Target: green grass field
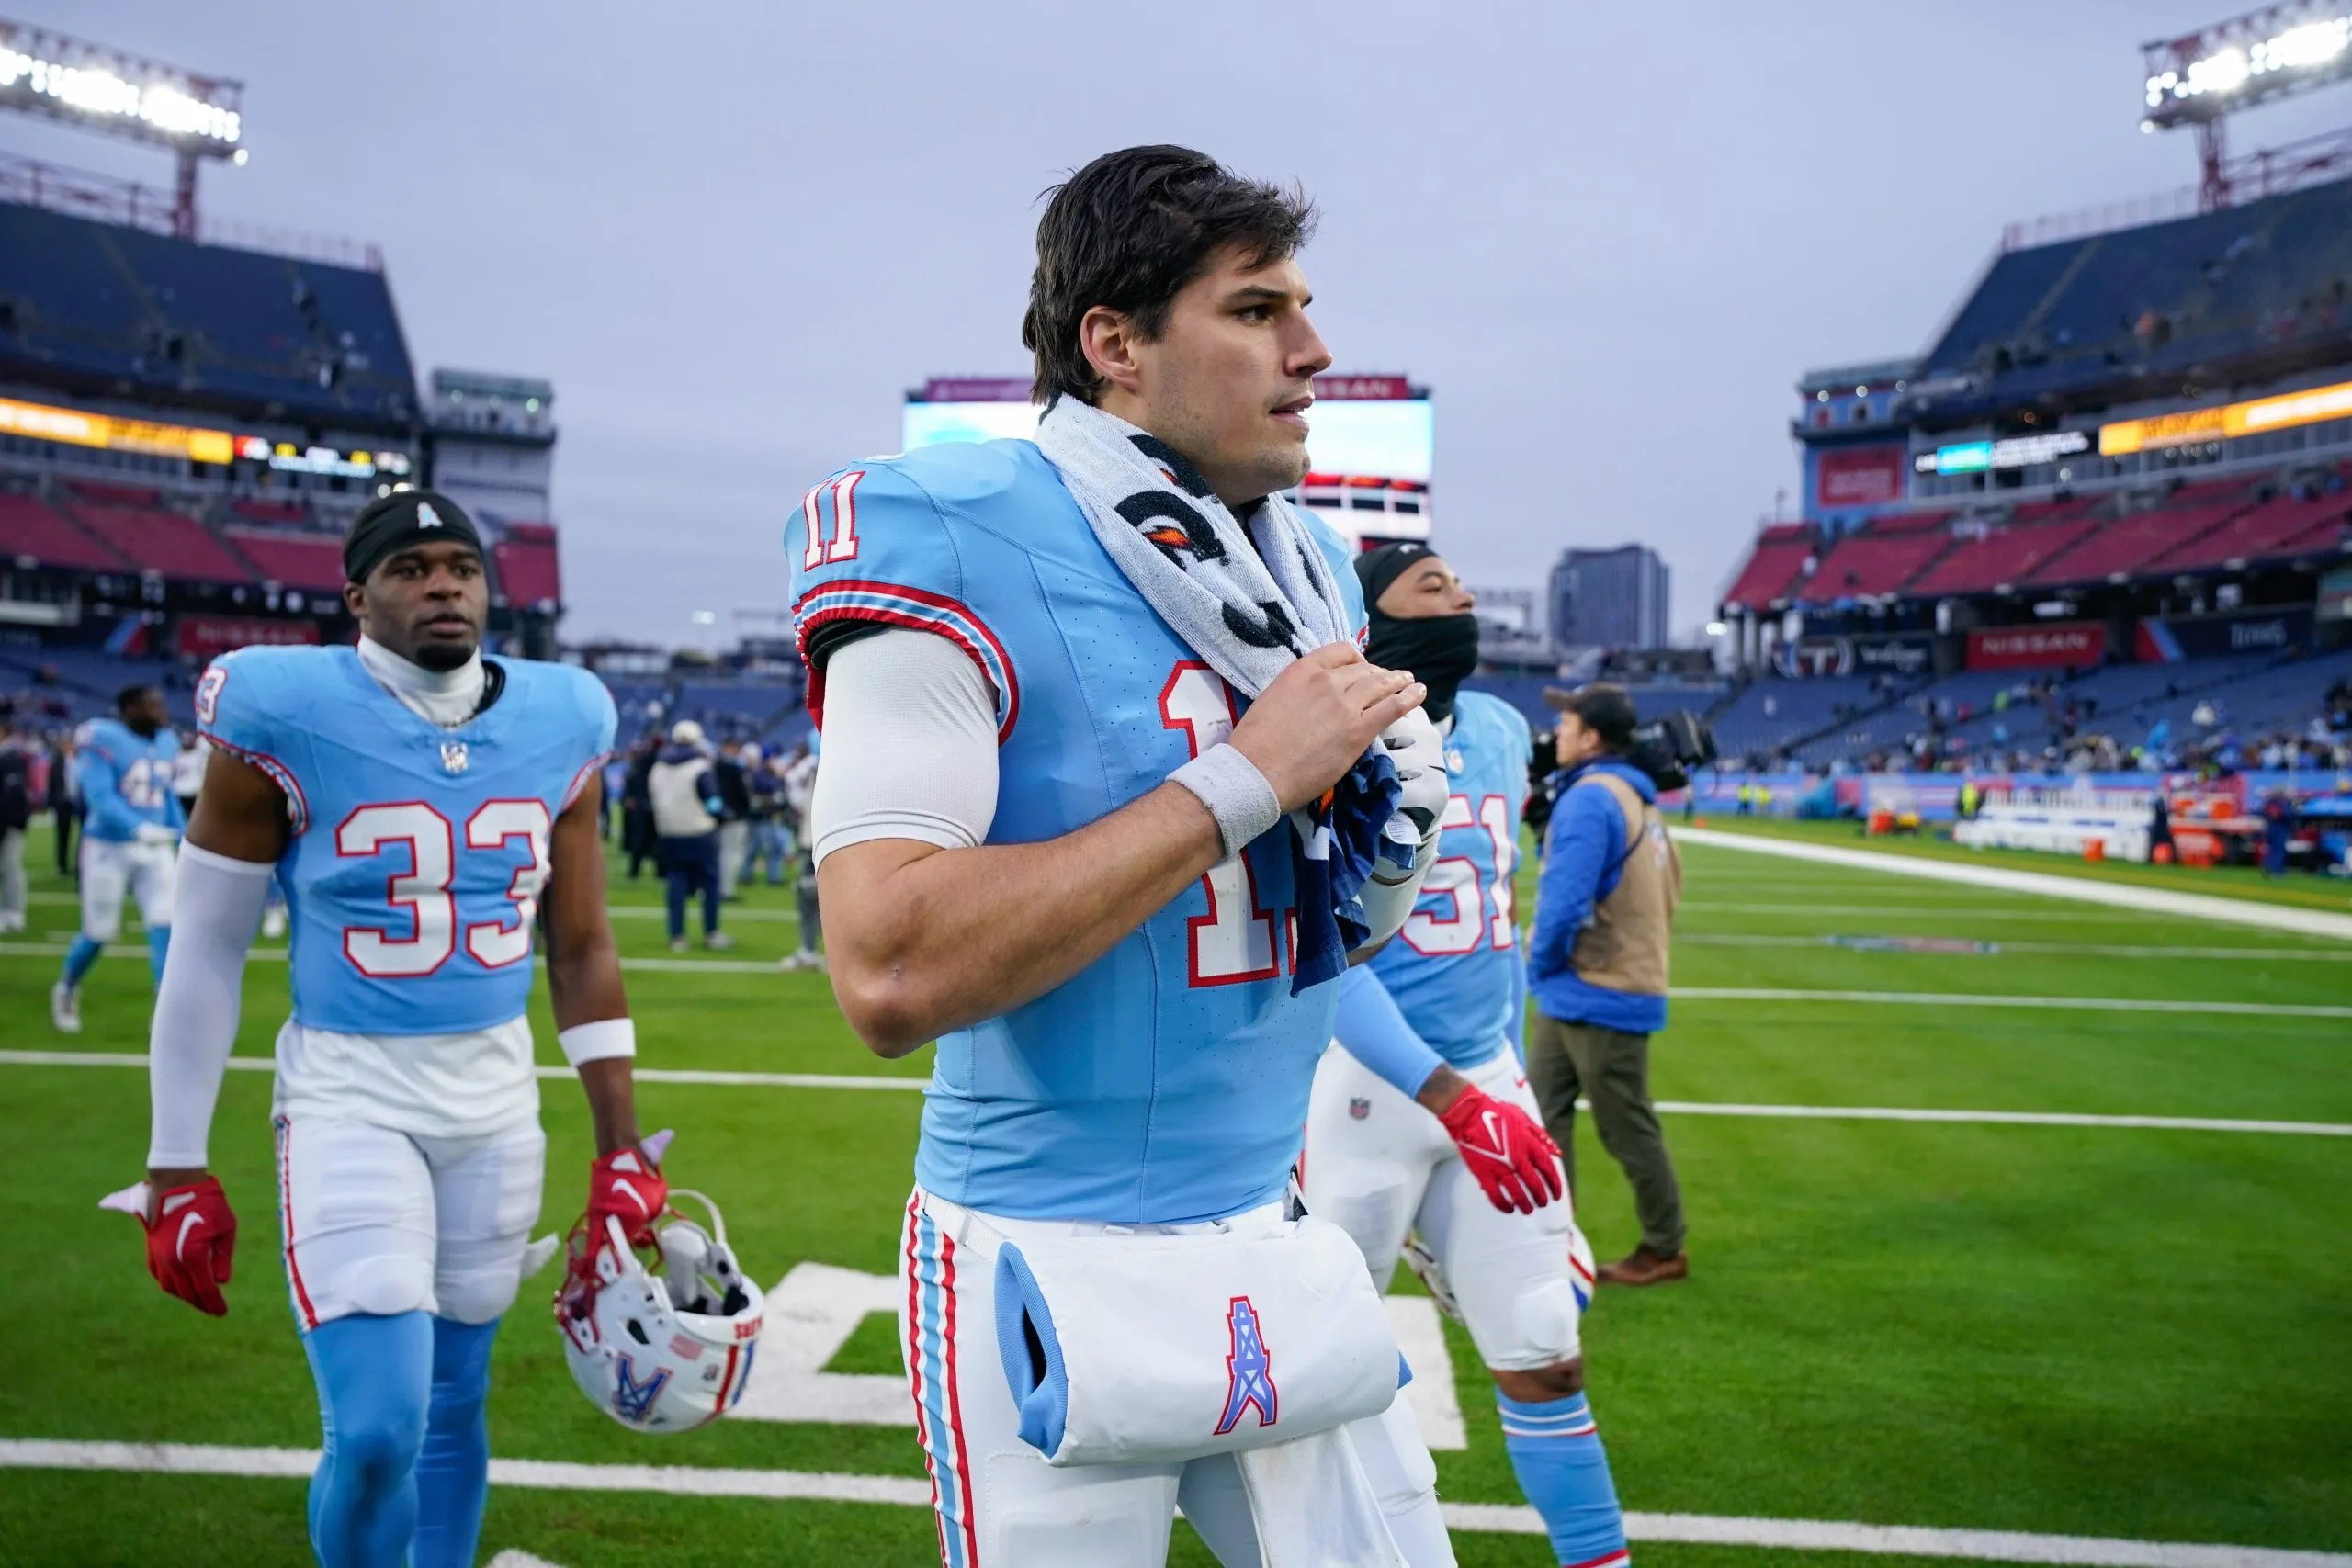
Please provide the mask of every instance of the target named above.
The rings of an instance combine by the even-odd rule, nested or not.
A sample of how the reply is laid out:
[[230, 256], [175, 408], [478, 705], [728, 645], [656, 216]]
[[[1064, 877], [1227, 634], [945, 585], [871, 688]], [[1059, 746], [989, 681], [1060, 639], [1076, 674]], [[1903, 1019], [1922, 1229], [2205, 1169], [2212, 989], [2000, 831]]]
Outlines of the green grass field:
[[[1585, 1326], [1594, 1404], [1630, 1510], [2348, 1551], [2352, 1537], [2352, 1139], [2279, 1133], [1781, 1117], [1683, 1111], [1667, 1118], [1692, 1216], [1690, 1282], [1648, 1292], [1603, 1292]], [[1660, 1098], [1716, 1107], [1855, 1107], [2352, 1122], [2352, 957], [2351, 943], [1690, 846], [1677, 987], [2092, 1002], [2088, 1007], [1685, 997], [1654, 1055]], [[21, 1348], [0, 1408], [0, 1438], [307, 1449], [318, 1442], [316, 1409], [276, 1258], [266, 1073], [230, 1074], [212, 1144], [245, 1226], [229, 1319], [202, 1319], [148, 1281], [132, 1224], [93, 1205], [140, 1174], [148, 1115], [141, 1071], [0, 1064], [6, 1190], [19, 1199], [0, 1302]], [[716, 1192], [745, 1261], [770, 1281], [806, 1260], [887, 1275], [910, 1175], [920, 1099], [911, 1093], [649, 1083], [639, 1090], [646, 1127], [678, 1127], [672, 1179]], [[929, 1055], [881, 1064], [848, 1034], [822, 978], [751, 969], [791, 946], [788, 895], [759, 886], [729, 916], [741, 947], [719, 962], [666, 954], [652, 883], [613, 886], [639, 1031], [641, 1067], [921, 1077]], [[910, 1564], [936, 1559], [928, 1512], [906, 1506], [495, 1486], [482, 1544], [563, 1564]], [[300, 1480], [0, 1468], [0, 1564], [304, 1564]], [[572, 1390], [541, 1307], [553, 1271], [527, 1284], [499, 1346], [491, 1416], [500, 1458], [922, 1477], [911, 1427], [737, 1421], [668, 1440], [631, 1436]], [[142, 948], [100, 964], [85, 991], [85, 1034], [52, 1035], [44, 997], [77, 918], [65, 883], [41, 874], [29, 932], [0, 943], [0, 1049], [140, 1052], [151, 1000]], [[1485, 1378], [1459, 1331], [1448, 1330], [1468, 1448], [1438, 1455], [1448, 1502], [1518, 1504]], [[581, 1097], [548, 1081], [549, 1224], [578, 1202], [589, 1144]], [[1580, 1215], [1603, 1258], [1635, 1238], [1623, 1183], [1584, 1129]], [[1839, 1552], [1636, 1542], [1642, 1562], [1790, 1568]], [[240, 1055], [265, 1057], [286, 1005], [283, 964], [251, 964]], [[2183, 871], [2166, 886], [2348, 907], [2339, 884], [2272, 888]], [[1458, 1532], [1464, 1564], [1544, 1564], [1539, 1537]], [[895, 1373], [893, 1337], [877, 1318], [853, 1334], [829, 1371]], [[1890, 939], [1948, 938], [1995, 951], [1922, 952]], [[2113, 1001], [2219, 1004], [2205, 1011], [2121, 1010]], [[560, 1063], [541, 997], [536, 1007], [544, 1063]], [[1175, 1562], [1210, 1561], [1181, 1527]], [[1850, 830], [1776, 829], [1851, 845]]]

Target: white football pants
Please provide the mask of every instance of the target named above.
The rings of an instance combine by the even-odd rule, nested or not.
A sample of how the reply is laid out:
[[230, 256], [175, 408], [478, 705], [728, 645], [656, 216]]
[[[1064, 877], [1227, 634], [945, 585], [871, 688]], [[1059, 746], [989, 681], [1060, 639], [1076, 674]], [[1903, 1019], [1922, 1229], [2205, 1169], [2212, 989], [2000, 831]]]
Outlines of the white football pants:
[[[899, 1258], [901, 1351], [916, 1400], [918, 1429], [933, 1480], [943, 1568], [1162, 1568], [1178, 1506], [1226, 1568], [1258, 1568], [1261, 1562], [1250, 1506], [1234, 1457], [1222, 1454], [1179, 1464], [1052, 1466], [1017, 1434], [1019, 1418], [1000, 1354], [992, 1285], [997, 1239], [1069, 1233], [1069, 1224], [977, 1215], [917, 1190], [909, 1201]], [[1400, 1397], [1383, 1414], [1344, 1427], [1391, 1533], [1410, 1568], [1452, 1568], [1455, 1562], [1434, 1494], [1435, 1468], [1406, 1400]]]
[[82, 933], [94, 942], [107, 943], [119, 935], [126, 891], [137, 897], [142, 921], [150, 929], [170, 927], [177, 856], [175, 846], [99, 840], [84, 836], [79, 852]]
[[[1385, 1292], [1409, 1231], [1435, 1261], [1487, 1367], [1498, 1370], [1533, 1370], [1564, 1360], [1578, 1353], [1579, 1308], [1569, 1269], [1573, 1208], [1566, 1196], [1528, 1215], [1497, 1210], [1488, 1200], [1436, 1116], [1382, 1079], [1335, 1043], [1321, 1058], [1314, 1082], [1302, 1165], [1306, 1211], [1347, 1230], [1363, 1252], [1376, 1286]], [[1541, 1125], [1538, 1107], [1514, 1054], [1508, 1047], [1464, 1075], [1494, 1100], [1518, 1105]]]
[[536, 1120], [467, 1139], [427, 1138], [351, 1120], [280, 1116], [277, 1121], [280, 1216], [289, 1293], [301, 1329], [355, 1314], [387, 1315], [419, 1310], [466, 1324], [488, 1323], [504, 1312], [518, 1293], [522, 1257], [540, 1208], [547, 1140]]

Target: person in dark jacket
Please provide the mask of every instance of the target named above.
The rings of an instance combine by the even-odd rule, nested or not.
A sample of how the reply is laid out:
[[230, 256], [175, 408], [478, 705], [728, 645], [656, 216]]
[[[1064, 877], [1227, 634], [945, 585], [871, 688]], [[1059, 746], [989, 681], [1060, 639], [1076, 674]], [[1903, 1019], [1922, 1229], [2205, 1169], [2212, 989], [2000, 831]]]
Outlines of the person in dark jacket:
[[647, 737], [634, 747], [626, 773], [623, 788], [622, 846], [628, 859], [627, 876], [633, 881], [639, 877], [644, 861], [653, 857], [659, 873], [658, 837], [654, 829], [649, 784], [650, 773], [657, 760], [661, 746], [657, 739]]
[[2290, 846], [2299, 815], [2294, 801], [2284, 790], [2273, 790], [2263, 802], [2260, 814], [2265, 823], [2265, 842], [2262, 868], [2265, 877], [2278, 877], [2286, 872]]
[[711, 767], [720, 803], [718, 850], [719, 857], [719, 891], [722, 901], [732, 902], [738, 898], [737, 888], [750, 840], [751, 795], [742, 745], [731, 739], [722, 744]]
[[27, 887], [24, 865], [24, 845], [33, 814], [30, 773], [31, 758], [22, 737], [0, 731], [0, 934], [21, 931], [26, 926]]
[[1667, 1022], [1669, 932], [1681, 888], [1680, 860], [1657, 809], [1654, 781], [1628, 760], [1636, 721], [1635, 705], [1621, 686], [1597, 682], [1572, 692], [1546, 691], [1546, 700], [1562, 714], [1555, 750], [1560, 767], [1527, 959], [1529, 988], [1535, 1009], [1524, 1049], [1530, 1083], [1574, 1184], [1574, 1120], [1578, 1094], [1589, 1099], [1601, 1144], [1632, 1182], [1643, 1240], [1631, 1255], [1597, 1270], [1602, 1282], [1639, 1286], [1687, 1278], [1686, 1227], [1679, 1187], [1648, 1089], [1649, 1040]]

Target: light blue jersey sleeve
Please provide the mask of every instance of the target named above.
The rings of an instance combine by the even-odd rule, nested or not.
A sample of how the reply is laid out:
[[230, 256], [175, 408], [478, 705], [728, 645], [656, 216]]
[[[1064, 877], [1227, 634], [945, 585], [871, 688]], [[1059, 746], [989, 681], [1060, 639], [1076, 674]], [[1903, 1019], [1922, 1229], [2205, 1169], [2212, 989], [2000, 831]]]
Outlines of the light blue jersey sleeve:
[[77, 756], [76, 781], [86, 807], [89, 836], [104, 840], [121, 841], [134, 838], [139, 820], [119, 791], [126, 760], [114, 755], [119, 744], [113, 735], [104, 730], [94, 734]]
[[198, 681], [194, 704], [200, 733], [217, 748], [256, 768], [278, 785], [288, 800], [291, 831], [298, 836], [308, 827], [307, 799], [290, 761], [289, 737], [282, 734], [278, 715], [287, 711], [290, 690], [285, 660], [268, 657], [277, 650], [254, 648], [216, 660]]
[[1365, 1066], [1409, 1098], [1415, 1096], [1444, 1060], [1415, 1032], [1370, 965], [1358, 964], [1342, 975], [1335, 1034], [1340, 1044]]

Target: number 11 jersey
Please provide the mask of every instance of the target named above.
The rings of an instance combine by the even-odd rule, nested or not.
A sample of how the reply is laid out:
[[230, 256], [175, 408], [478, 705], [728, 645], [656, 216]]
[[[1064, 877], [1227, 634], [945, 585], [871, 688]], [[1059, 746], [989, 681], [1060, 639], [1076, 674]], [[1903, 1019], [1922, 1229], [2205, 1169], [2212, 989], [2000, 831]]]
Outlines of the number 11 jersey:
[[[293, 1021], [280, 1040], [281, 1075], [297, 1066], [279, 1100], [306, 1099], [304, 1081], [361, 1075], [401, 1081], [349, 1086], [364, 1102], [385, 1101], [386, 1114], [368, 1118], [420, 1134], [481, 1126], [469, 1100], [498, 1100], [503, 1120], [536, 1107], [526, 1023], [538, 895], [548, 875], [551, 825], [587, 784], [611, 747], [617, 719], [608, 693], [592, 674], [565, 665], [500, 660], [503, 688], [491, 706], [449, 730], [415, 715], [373, 680], [351, 649], [250, 648], [218, 660], [198, 683], [196, 710], [206, 739], [269, 775], [287, 798], [291, 835], [278, 871], [288, 908]], [[347, 1097], [322, 1088], [318, 1103], [342, 1109]]]

